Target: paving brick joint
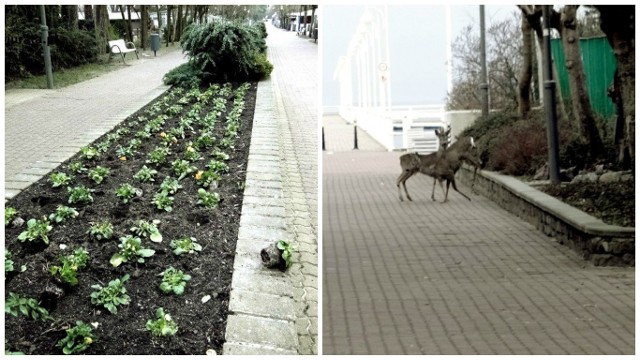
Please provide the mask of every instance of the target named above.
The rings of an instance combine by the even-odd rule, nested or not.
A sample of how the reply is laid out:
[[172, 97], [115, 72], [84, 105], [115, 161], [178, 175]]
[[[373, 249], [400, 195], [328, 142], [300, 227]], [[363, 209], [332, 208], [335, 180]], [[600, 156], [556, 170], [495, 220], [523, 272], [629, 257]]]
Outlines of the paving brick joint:
[[[399, 202], [395, 181], [400, 173], [399, 153], [376, 150], [375, 142], [363, 131], [359, 132], [361, 150], [351, 151], [352, 147], [335, 140], [342, 138], [349, 143], [353, 127], [334, 117], [324, 120], [327, 149], [323, 158], [323, 354], [485, 354], [555, 354], [629, 355], [635, 353], [635, 272], [633, 268], [596, 267], [529, 224], [459, 184], [461, 190], [472, 197], [471, 203], [453, 191], [446, 204], [430, 201], [432, 179], [421, 175], [413, 176], [406, 184], [414, 202]], [[444, 195], [437, 189], [436, 198], [441, 201]]]

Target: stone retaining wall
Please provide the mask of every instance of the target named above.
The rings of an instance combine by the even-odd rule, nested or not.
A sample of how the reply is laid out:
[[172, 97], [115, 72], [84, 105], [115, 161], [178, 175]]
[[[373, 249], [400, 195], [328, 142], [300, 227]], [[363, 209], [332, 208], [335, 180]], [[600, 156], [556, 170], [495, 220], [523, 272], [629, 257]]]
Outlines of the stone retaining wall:
[[[554, 237], [558, 242], [571, 248], [586, 260], [590, 260], [595, 266], [635, 266], [635, 228], [609, 225], [594, 217], [532, 187], [512, 177], [501, 175], [497, 173], [483, 170], [482, 174], [478, 173], [475, 183], [475, 190], [481, 194], [517, 216], [530, 223], [550, 237]], [[468, 186], [472, 184], [473, 170], [465, 166], [458, 172], [458, 180]]]

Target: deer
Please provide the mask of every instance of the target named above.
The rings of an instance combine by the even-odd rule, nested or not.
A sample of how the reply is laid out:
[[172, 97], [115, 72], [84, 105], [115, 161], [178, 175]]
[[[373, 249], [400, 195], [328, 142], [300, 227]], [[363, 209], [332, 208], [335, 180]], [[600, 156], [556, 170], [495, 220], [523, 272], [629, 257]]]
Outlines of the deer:
[[[475, 166], [472, 184], [472, 189], [475, 182], [476, 173], [481, 164], [479, 160], [470, 153], [471, 149], [475, 147], [475, 143], [472, 137], [462, 137], [451, 146], [447, 146], [447, 141], [450, 131], [435, 130], [441, 145], [436, 153], [425, 155], [421, 155], [416, 152], [402, 155], [400, 161], [402, 172], [397, 180], [398, 193], [400, 201], [403, 201], [400, 185], [402, 184], [408, 200], [412, 201], [406, 187], [406, 182], [410, 177], [419, 172], [434, 178], [432, 189], [431, 199], [435, 202], [435, 184], [437, 180], [446, 196], [443, 203], [447, 201], [449, 186], [453, 185], [454, 190], [470, 201], [471, 199], [466, 195], [458, 190], [455, 181], [455, 174], [461, 166], [463, 160], [467, 161]], [[441, 183], [446, 180], [447, 181], [446, 192]]]

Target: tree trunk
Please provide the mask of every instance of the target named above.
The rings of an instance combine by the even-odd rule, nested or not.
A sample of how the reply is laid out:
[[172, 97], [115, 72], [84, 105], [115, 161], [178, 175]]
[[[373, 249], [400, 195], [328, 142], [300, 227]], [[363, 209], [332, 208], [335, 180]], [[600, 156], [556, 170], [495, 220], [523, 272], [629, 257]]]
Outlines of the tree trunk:
[[604, 152], [603, 144], [596, 124], [587, 89], [586, 78], [584, 74], [578, 35], [576, 29], [577, 22], [576, 15], [578, 6], [574, 5], [565, 5], [561, 14], [561, 33], [565, 56], [565, 65], [568, 72], [570, 85], [572, 104], [574, 115], [578, 123], [582, 140], [588, 143], [591, 154], [590, 159], [595, 160], [599, 158]]
[[175, 14], [174, 29], [173, 33], [174, 35], [173, 40], [178, 41], [180, 40], [181, 35], [182, 15], [182, 11], [183, 5], [178, 5], [176, 15]]
[[[125, 25], [125, 30], [126, 28], [126, 23], [124, 10], [124, 6], [122, 5], [119, 6], [119, 7], [122, 19], [123, 25]], [[129, 38], [127, 33], [125, 33], [125, 40], [127, 41], [131, 41], [131, 39]]]
[[109, 31], [109, 24], [108, 10], [106, 5], [96, 5], [95, 10], [95, 26], [97, 45], [98, 54], [101, 55], [108, 51]]
[[301, 15], [302, 19], [302, 23], [303, 35], [306, 35], [306, 29], [307, 19], [306, 17], [307, 5], [302, 6], [303, 9]]
[[629, 168], [630, 162], [630, 155], [628, 152], [628, 147], [625, 146], [625, 124], [623, 100], [620, 93], [621, 87], [621, 81], [619, 73], [619, 69], [616, 69], [614, 76], [613, 83], [608, 90], [608, 95], [615, 105], [616, 111], [616, 120], [614, 132], [614, 143], [617, 150], [617, 163], [624, 168]]
[[84, 11], [85, 21], [93, 21], [94, 19], [93, 10], [92, 5], [84, 5]]
[[129, 38], [128, 42], [129, 41], [133, 42], [133, 34], [131, 16], [131, 5], [127, 5], [127, 14], [128, 16], [126, 24], [128, 38]]
[[522, 119], [528, 118], [527, 117], [531, 108], [531, 101], [530, 97], [531, 91], [532, 72], [533, 68], [532, 60], [533, 54], [532, 50], [533, 46], [533, 31], [524, 14], [522, 14], [521, 27], [523, 39], [523, 61], [522, 68], [518, 85], [519, 89], [519, 114]]
[[631, 166], [635, 169], [635, 54], [635, 5], [618, 5], [614, 6], [600, 5], [595, 6], [600, 12], [600, 25], [602, 30], [606, 35], [609, 42], [617, 59], [617, 73], [619, 77], [619, 92], [622, 99], [622, 116], [624, 120], [624, 140], [620, 146], [619, 153], [622, 157], [626, 152], [631, 158]]
[[144, 50], [145, 50], [147, 41], [148, 19], [147, 6], [145, 5], [139, 5], [141, 6], [141, 10], [140, 14], [141, 18], [141, 32], [140, 47]]
[[167, 46], [168, 48], [171, 37], [171, 15], [172, 7], [171, 5], [167, 5], [167, 15], [166, 34], [166, 48]]
[[160, 5], [157, 5], [156, 8], [156, 13], [158, 21], [158, 33], [160, 33], [160, 29], [162, 28], [162, 21]]
[[78, 9], [77, 5], [63, 5], [61, 9], [62, 15], [62, 19], [64, 23], [65, 28], [72, 30], [78, 30]]

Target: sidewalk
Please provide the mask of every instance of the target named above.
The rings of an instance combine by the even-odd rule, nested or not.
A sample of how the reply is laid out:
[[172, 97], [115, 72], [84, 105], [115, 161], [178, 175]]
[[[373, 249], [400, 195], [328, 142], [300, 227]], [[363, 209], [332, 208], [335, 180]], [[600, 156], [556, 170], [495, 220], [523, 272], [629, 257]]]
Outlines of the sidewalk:
[[[346, 122], [343, 118], [338, 115], [323, 115], [323, 124], [325, 144], [325, 151], [328, 153], [350, 151], [354, 149], [354, 125]], [[385, 151], [384, 147], [375, 140], [359, 127], [357, 130], [358, 150], [363, 151]]]
[[[317, 45], [310, 40], [297, 37], [294, 32], [288, 32], [266, 24], [269, 35], [267, 39], [269, 61], [275, 66], [270, 78], [259, 83], [240, 227], [235, 259], [225, 343], [223, 353], [227, 355], [245, 355], [268, 354], [275, 355], [318, 354], [318, 310], [317, 191], [318, 187], [317, 96], [318, 82]], [[284, 273], [262, 267], [259, 253], [261, 249], [280, 239], [287, 240], [294, 245], [293, 265]]]
[[[156, 57], [146, 57], [140, 56], [140, 60], [132, 60], [120, 70], [113, 71], [98, 77], [62, 89], [46, 90], [10, 90], [5, 92], [5, 199], [9, 199], [79, 151], [81, 147], [89, 144], [168, 89], [162, 82], [163, 75], [187, 60], [179, 49], [168, 52], [161, 49]], [[115, 58], [110, 61], [121, 61]]]
[[[571, 251], [487, 199], [472, 195], [468, 188], [460, 188], [473, 199], [471, 203], [452, 191], [446, 204], [430, 201], [432, 179], [418, 174], [406, 183], [414, 202], [399, 202], [395, 180], [400, 173], [399, 152], [348, 151], [323, 154], [323, 354], [635, 354], [635, 268], [595, 268]], [[436, 198], [441, 201], [444, 195], [436, 189]]]

